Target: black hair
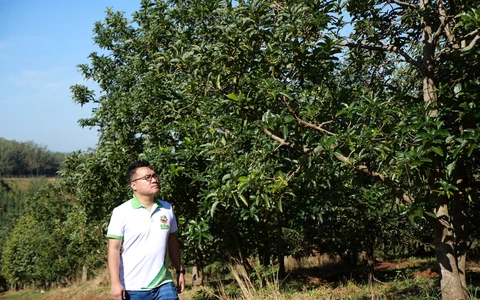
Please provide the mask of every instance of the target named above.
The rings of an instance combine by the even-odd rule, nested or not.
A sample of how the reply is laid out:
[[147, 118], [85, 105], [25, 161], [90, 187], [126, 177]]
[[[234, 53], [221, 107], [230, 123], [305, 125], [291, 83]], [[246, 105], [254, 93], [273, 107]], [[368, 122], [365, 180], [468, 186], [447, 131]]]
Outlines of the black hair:
[[131, 183], [131, 179], [132, 177], [135, 173], [138, 168], [145, 167], [150, 167], [150, 165], [147, 161], [139, 160], [140, 161], [135, 161], [130, 164], [127, 168], [127, 174], [126, 172], [128, 184], [129, 183]]

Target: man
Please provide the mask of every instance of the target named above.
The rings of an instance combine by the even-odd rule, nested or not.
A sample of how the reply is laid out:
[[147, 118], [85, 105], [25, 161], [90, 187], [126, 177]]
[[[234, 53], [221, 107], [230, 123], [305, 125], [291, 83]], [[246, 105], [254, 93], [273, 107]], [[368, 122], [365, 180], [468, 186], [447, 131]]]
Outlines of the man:
[[[177, 222], [171, 205], [167, 202], [154, 199], [159, 190], [159, 184], [157, 176], [146, 161], [135, 161], [127, 167], [127, 179], [133, 191], [133, 198], [117, 207], [113, 210], [108, 229], [107, 235], [109, 239], [108, 248], [108, 264], [111, 281], [111, 293], [114, 300], [129, 299], [133, 300], [138, 299], [179, 299], [178, 294], [183, 292], [185, 271], [182, 267], [180, 258], [179, 243], [176, 235], [177, 229]], [[177, 288], [176, 290], [172, 276], [168, 268], [169, 261], [167, 254], [176, 270]]]

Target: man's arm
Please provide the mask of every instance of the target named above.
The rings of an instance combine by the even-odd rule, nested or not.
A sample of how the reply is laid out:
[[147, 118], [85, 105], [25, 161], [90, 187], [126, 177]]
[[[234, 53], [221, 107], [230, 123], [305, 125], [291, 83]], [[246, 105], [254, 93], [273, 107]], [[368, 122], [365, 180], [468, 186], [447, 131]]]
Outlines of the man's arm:
[[111, 294], [114, 300], [120, 300], [125, 299], [125, 291], [120, 281], [120, 251], [122, 243], [122, 240], [119, 240], [110, 238], [108, 244], [108, 266], [110, 274], [111, 286]]
[[[168, 240], [168, 249], [170, 260], [177, 271], [182, 269], [179, 244], [176, 234], [170, 234]], [[182, 293], [184, 289], [185, 281], [183, 272], [179, 274], [176, 274], [177, 282], [177, 291], [178, 293]]]

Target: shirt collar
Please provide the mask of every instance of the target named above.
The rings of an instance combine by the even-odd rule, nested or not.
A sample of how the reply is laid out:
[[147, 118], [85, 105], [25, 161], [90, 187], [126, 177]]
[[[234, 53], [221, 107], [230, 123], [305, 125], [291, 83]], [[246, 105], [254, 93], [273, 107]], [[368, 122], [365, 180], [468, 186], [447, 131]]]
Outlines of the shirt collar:
[[[132, 208], [136, 209], [144, 207], [136, 197], [134, 194], [133, 197], [131, 200]], [[162, 207], [162, 206], [159, 200], [155, 200], [154, 203], [157, 204], [158, 207]]]

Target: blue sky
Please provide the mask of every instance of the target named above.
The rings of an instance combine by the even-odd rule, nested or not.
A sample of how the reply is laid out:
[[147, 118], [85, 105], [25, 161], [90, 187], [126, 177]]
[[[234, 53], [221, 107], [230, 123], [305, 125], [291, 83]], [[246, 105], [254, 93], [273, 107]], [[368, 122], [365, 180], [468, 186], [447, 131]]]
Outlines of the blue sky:
[[21, 142], [32, 141], [52, 151], [68, 152], [96, 147], [98, 137], [96, 129], [82, 128], [77, 123], [78, 119], [89, 117], [93, 106], [81, 106], [72, 102], [70, 90], [71, 85], [83, 83], [97, 90], [94, 83], [85, 82], [77, 69], [76, 65], [89, 62], [88, 56], [91, 52], [100, 50], [93, 43], [93, 29], [95, 21], [103, 21], [107, 6], [117, 11], [124, 11], [127, 18], [131, 19], [131, 14], [139, 8], [140, 0], [83, 0], [79, 1], [51, 0], [0, 0], [0, 137]]

